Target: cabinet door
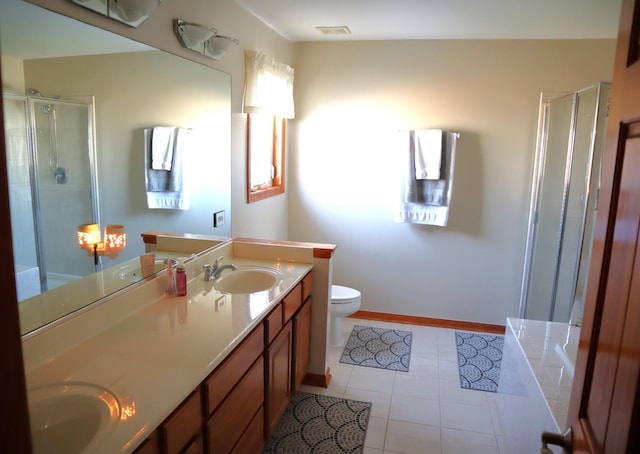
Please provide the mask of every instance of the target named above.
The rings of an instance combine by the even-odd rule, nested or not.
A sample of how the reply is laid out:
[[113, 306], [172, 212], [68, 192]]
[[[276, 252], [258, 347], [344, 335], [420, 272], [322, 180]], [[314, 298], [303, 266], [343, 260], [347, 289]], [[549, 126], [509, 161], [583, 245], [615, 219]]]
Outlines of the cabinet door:
[[274, 431], [289, 402], [291, 394], [291, 390], [292, 364], [291, 360], [292, 346], [292, 325], [290, 321], [284, 326], [282, 330], [266, 351], [266, 404], [265, 427], [265, 439], [268, 440]]
[[311, 323], [311, 306], [312, 300], [310, 296], [300, 310], [295, 316], [293, 322], [293, 379], [292, 384], [293, 394], [297, 391], [303, 380], [309, 363], [310, 357]]
[[161, 426], [161, 432], [165, 448], [166, 454], [176, 454], [183, 451], [192, 439], [197, 435], [201, 433], [202, 419], [201, 412], [201, 395], [199, 391], [194, 391], [181, 405]]

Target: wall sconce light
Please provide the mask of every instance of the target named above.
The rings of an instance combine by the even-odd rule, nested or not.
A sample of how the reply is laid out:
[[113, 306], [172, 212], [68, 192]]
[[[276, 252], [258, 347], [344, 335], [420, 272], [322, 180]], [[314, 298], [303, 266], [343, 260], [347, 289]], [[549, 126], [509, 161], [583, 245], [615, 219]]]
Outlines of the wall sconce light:
[[121, 225], [109, 225], [105, 227], [104, 241], [102, 241], [98, 224], [83, 224], [78, 226], [77, 235], [80, 248], [86, 250], [88, 255], [94, 257], [94, 264], [98, 267], [98, 256], [106, 256], [112, 259], [116, 258], [120, 252], [124, 250], [126, 245], [126, 233], [125, 226]]
[[186, 22], [177, 18], [174, 22], [174, 30], [182, 46], [188, 49], [216, 60], [218, 60], [232, 47], [239, 44], [239, 40], [228, 36], [219, 35], [215, 28], [199, 24]]
[[110, 18], [126, 24], [133, 27], [137, 27], [148, 18], [152, 11], [160, 5], [163, 0], [69, 0], [72, 2]]

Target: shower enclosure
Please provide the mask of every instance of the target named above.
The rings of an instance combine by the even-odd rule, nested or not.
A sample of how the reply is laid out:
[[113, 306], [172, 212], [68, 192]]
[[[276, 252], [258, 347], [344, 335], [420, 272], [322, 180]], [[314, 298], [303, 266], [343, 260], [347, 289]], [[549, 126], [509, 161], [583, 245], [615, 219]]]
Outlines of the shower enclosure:
[[97, 180], [94, 140], [93, 103], [43, 97], [37, 90], [29, 89], [26, 95], [3, 94], [4, 104], [6, 146], [12, 231], [18, 300], [22, 300], [75, 279], [95, 272], [94, 261], [79, 249], [76, 238], [78, 225], [89, 222], [99, 222], [98, 215]]
[[601, 160], [603, 152], [610, 91], [610, 83], [602, 82], [571, 94], [543, 94], [541, 98], [528, 233], [520, 301], [520, 318], [581, 324], [583, 307], [593, 240], [593, 232], [597, 208], [597, 200], [600, 183]]

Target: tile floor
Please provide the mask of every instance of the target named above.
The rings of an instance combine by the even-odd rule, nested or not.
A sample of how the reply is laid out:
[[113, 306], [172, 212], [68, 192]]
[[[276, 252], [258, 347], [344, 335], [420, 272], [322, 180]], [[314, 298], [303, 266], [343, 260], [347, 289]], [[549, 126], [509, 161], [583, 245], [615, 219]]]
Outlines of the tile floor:
[[328, 388], [304, 386], [300, 390], [373, 403], [363, 454], [458, 454], [507, 453], [494, 393], [460, 389], [456, 346], [454, 334], [456, 330], [421, 326], [346, 318], [344, 322], [345, 341], [355, 324], [413, 331], [412, 348], [409, 372], [398, 372], [366, 367], [343, 364], [339, 362], [343, 347], [330, 348], [328, 362], [333, 377]]

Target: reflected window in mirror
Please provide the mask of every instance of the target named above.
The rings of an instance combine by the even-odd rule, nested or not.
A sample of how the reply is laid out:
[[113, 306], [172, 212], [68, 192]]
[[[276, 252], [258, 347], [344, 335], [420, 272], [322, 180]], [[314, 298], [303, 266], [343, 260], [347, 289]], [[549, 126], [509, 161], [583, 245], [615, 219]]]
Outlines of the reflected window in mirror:
[[286, 118], [265, 114], [247, 114], [247, 203], [255, 202], [270, 197], [285, 193], [285, 168], [284, 170], [286, 143]]

